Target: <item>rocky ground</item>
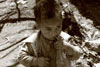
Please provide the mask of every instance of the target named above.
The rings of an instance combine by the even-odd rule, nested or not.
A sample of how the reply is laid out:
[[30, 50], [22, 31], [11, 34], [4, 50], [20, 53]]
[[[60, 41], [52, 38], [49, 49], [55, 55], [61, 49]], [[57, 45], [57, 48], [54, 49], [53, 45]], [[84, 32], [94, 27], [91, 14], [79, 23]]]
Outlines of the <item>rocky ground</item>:
[[[16, 4], [14, 0], [0, 0], [0, 67], [24, 67], [22, 66], [18, 66], [17, 60], [16, 60], [19, 48], [17, 48], [21, 45], [21, 41], [22, 41], [34, 32], [35, 32], [35, 24], [33, 10], [35, 4], [35, 0], [19, 0], [17, 1], [21, 16], [20, 21], [18, 20], [19, 12], [17, 8], [16, 9]], [[70, 2], [67, 0], [62, 0], [65, 8], [66, 12], [72, 12], [72, 15], [70, 15], [71, 20], [79, 24], [81, 33], [82, 33], [85, 38], [84, 41], [81, 41], [81, 45], [80, 48], [83, 49], [84, 53], [83, 54], [77, 62], [76, 64], [75, 62], [76, 67], [100, 67], [100, 38], [99, 19], [100, 9], [99, 11], [100, 6], [98, 5], [98, 1], [93, 3], [94, 2], [86, 2], [82, 0], [78, 1], [76, 1], [76, 5], [72, 0], [69, 0], [72, 2]], [[86, 10], [82, 8], [83, 4], [81, 3], [79, 2], [83, 1], [83, 3], [85, 3], [86, 6], [84, 8], [88, 6], [88, 8], [86, 8]], [[71, 42], [73, 44], [77, 39], [76, 37], [75, 40], [73, 38]], [[84, 15], [82, 14], [87, 13]], [[88, 17], [86, 16], [87, 14], [88, 16]], [[96, 27], [97, 25], [98, 27], [98, 28]], [[75, 44], [79, 44], [77, 43], [76, 43]], [[89, 12], [89, 16], [88, 14]], [[76, 45], [78, 46], [80, 45]], [[73, 67], [75, 67], [74, 65]], [[79, 3], [81, 4], [78, 4]], [[81, 12], [82, 11], [84, 12]]]

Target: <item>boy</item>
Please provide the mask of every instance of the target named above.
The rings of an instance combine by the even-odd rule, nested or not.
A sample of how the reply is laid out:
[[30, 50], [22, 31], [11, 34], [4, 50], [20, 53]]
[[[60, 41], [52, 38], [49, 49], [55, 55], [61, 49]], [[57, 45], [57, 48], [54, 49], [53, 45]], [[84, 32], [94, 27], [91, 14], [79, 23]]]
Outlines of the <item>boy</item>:
[[22, 42], [24, 43], [22, 47], [21, 46], [21, 51], [19, 55], [19, 59], [18, 57], [20, 63], [27, 67], [71, 67], [71, 62], [69, 61], [74, 60], [75, 60], [79, 58], [81, 54], [77, 51], [76, 52], [75, 47], [69, 44], [64, 40], [63, 41], [62, 33], [63, 35], [62, 28], [62, 20], [59, 9], [60, 8], [58, 4], [53, 0], [40, 0], [35, 7], [34, 12], [36, 19], [37, 25], [39, 30], [30, 37], [24, 41]]

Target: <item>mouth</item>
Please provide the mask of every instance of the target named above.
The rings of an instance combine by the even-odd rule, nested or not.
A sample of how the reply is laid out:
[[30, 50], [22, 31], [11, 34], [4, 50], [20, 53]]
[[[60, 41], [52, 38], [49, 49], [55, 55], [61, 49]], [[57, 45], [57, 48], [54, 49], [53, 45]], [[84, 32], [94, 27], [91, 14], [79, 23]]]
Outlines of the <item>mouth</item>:
[[57, 36], [55, 36], [53, 37], [49, 39], [54, 41], [57, 40], [58, 40], [59, 37]]

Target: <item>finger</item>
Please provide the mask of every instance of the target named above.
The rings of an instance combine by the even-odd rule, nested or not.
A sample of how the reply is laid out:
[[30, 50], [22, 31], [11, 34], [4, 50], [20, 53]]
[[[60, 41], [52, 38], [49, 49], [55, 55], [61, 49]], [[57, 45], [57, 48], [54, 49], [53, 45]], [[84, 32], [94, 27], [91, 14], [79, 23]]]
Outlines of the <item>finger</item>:
[[44, 64], [43, 62], [43, 67], [48, 67], [48, 63], [46, 61]]
[[50, 61], [46, 60], [45, 59], [44, 64], [49, 64], [49, 62]]
[[49, 58], [45, 58], [45, 61], [49, 61], [50, 59]]
[[44, 67], [48, 67], [49, 65], [49, 63], [47, 61], [44, 65]]
[[43, 65], [39, 65], [39, 67], [45, 67]]
[[41, 64], [41, 67], [45, 67], [46, 66], [45, 62]]
[[49, 61], [45, 61], [44, 63], [46, 67], [48, 67], [49, 63]]

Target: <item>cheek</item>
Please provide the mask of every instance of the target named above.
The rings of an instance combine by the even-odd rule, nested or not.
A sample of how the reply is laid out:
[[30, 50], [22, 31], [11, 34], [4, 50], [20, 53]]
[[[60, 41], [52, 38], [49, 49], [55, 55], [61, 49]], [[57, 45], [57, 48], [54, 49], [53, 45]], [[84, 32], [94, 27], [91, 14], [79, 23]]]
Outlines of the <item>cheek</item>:
[[52, 34], [51, 33], [46, 31], [47, 32], [43, 32], [43, 36], [47, 38], [51, 38], [52, 36]]
[[45, 36], [47, 37], [48, 35], [49, 37], [50, 31], [41, 30], [41, 33]]

